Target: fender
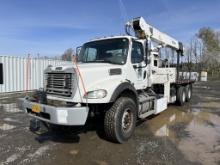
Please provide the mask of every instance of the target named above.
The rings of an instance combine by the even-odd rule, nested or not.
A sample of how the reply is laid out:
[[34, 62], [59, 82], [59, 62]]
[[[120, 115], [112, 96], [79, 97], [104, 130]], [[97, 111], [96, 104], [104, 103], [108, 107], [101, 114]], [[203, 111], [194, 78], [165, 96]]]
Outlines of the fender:
[[135, 96], [135, 101], [138, 106], [138, 95], [136, 90], [132, 84], [128, 82], [124, 82], [120, 84], [114, 91], [111, 97], [110, 102], [114, 102], [118, 97], [121, 93], [127, 90], [132, 92]]

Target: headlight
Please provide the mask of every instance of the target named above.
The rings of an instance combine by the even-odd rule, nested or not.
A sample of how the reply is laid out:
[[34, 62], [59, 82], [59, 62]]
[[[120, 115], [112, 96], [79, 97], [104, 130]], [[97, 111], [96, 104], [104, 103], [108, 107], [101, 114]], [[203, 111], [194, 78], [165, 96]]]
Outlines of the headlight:
[[101, 89], [97, 90], [88, 92], [87, 93], [84, 97], [90, 99], [99, 99], [103, 98], [107, 95], [107, 91], [103, 89]]

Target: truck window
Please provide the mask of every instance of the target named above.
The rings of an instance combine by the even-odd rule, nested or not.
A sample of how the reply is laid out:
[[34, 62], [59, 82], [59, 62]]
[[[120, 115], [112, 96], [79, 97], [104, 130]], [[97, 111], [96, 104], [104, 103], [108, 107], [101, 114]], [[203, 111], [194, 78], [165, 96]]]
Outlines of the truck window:
[[0, 63], [0, 84], [3, 84], [3, 65], [4, 64]]
[[94, 61], [96, 59], [97, 53], [97, 49], [93, 48], [88, 48], [87, 50], [86, 48], [87, 61], [89, 62], [90, 61]]
[[142, 44], [139, 42], [133, 41], [132, 47], [131, 60], [132, 63], [139, 63], [143, 61], [144, 59], [144, 53]]
[[112, 39], [105, 39], [96, 41], [92, 41], [85, 44], [83, 46], [78, 57], [78, 62], [89, 63], [93, 62], [98, 63], [107, 63], [118, 64], [122, 65], [125, 64], [128, 50], [128, 46], [129, 42], [128, 39], [124, 38], [116, 38]]

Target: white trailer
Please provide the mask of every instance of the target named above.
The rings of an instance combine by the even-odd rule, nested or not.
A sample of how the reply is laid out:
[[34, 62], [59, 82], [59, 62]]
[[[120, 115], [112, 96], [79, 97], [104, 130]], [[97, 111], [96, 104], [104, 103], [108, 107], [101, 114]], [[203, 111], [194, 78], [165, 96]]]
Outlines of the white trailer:
[[[53, 67], [48, 67], [45, 71], [44, 75], [45, 79], [44, 90], [40, 98], [35, 100], [26, 98], [19, 100], [19, 107], [35, 119], [42, 121], [49, 125], [68, 125], [72, 126], [85, 124], [89, 115], [94, 115], [102, 114], [104, 119], [104, 128], [107, 138], [116, 142], [122, 143], [130, 138], [134, 130], [137, 120], [141, 119], [153, 114], [157, 114], [167, 109], [167, 104], [177, 102], [180, 106], [191, 99], [192, 89], [192, 81], [178, 79], [179, 75], [178, 67], [179, 61], [179, 56], [183, 56], [183, 45], [173, 38], [146, 23], [142, 17], [138, 17], [126, 23], [126, 29], [127, 35], [100, 38], [85, 43], [81, 48], [77, 56], [77, 63], [73, 59], [73, 64]], [[173, 48], [177, 53], [177, 68], [163, 67], [159, 64], [160, 57], [159, 49], [166, 46]], [[135, 31], [135, 36], [131, 36], [129, 32], [131, 30]], [[54, 100], [57, 104], [51, 104]], [[156, 45], [151, 44], [153, 41]]]

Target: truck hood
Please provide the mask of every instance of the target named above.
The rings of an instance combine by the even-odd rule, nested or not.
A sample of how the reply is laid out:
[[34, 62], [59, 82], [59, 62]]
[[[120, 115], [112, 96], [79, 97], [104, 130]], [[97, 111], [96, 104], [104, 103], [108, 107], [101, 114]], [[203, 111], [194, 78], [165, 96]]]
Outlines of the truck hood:
[[[78, 67], [81, 69], [79, 70], [84, 69], [82, 70], [86, 69], [90, 69], [103, 68], [103, 67], [111, 69], [109, 68], [122, 68], [123, 65], [119, 65], [106, 63], [78, 63]], [[58, 70], [56, 69], [64, 71], [68, 69], [72, 69], [72, 68], [76, 69], [76, 66], [75, 65], [70, 63], [71, 64], [60, 65], [56, 66], [52, 66], [50, 67], [52, 71]], [[59, 69], [57, 68], [61, 68]]]
[[[123, 74], [123, 66], [125, 65], [119, 65], [104, 63], [79, 63], [78, 66], [79, 70], [83, 80], [84, 86], [85, 84], [86, 91], [89, 91], [99, 89], [105, 89], [106, 87], [106, 81], [114, 80], [121, 81], [118, 79], [123, 79], [122, 72]], [[69, 64], [71, 65], [65, 65], [53, 67], [51, 67], [52, 72], [53, 71], [64, 71], [71, 70], [75, 69], [76, 71], [76, 67], [77, 66]], [[82, 89], [82, 82], [83, 81], [79, 80], [79, 85]]]

